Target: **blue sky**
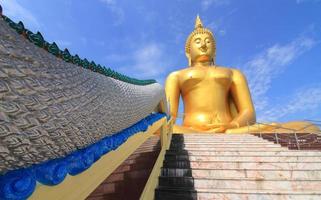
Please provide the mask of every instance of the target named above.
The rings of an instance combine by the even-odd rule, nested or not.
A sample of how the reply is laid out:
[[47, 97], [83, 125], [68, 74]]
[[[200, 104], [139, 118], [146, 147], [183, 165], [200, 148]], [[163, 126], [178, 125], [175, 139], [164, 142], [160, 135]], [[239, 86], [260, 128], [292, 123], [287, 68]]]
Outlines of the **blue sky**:
[[53, 1], [33, 0], [0, 0], [3, 9], [3, 13], [15, 21], [23, 21], [26, 27], [35, 32], [39, 30], [48, 42], [55, 41], [61, 49], [68, 48], [71, 53], [87, 59], [114, 69], [129, 76], [142, 79], [149, 78], [157, 79], [162, 85], [169, 72], [187, 67], [187, 62], [184, 51], [185, 41], [189, 33], [193, 30], [195, 17], [199, 14], [205, 26], [211, 29], [214, 33], [217, 45], [216, 64], [241, 69], [247, 76], [259, 121], [284, 121], [304, 119], [321, 119], [321, 0], [185, 0], [138, 0], [134, 1], [112, 0], [57, 0]]

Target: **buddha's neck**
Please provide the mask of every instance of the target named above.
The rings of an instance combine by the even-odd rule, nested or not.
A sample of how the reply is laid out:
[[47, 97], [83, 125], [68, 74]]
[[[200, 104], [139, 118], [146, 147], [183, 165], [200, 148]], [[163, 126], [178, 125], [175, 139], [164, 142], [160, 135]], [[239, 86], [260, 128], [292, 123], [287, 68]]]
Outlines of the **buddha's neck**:
[[195, 61], [197, 62], [192, 62], [192, 67], [208, 67], [212, 64], [211, 63], [210, 61], [203, 62], [199, 62]]

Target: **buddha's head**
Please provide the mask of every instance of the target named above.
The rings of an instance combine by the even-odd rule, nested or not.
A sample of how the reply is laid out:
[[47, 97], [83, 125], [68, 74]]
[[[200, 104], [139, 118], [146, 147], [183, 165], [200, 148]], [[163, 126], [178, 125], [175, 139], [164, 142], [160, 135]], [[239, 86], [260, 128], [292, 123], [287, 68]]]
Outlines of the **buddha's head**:
[[190, 66], [191, 66], [196, 62], [209, 62], [213, 64], [214, 64], [215, 55], [216, 47], [215, 40], [212, 32], [208, 29], [203, 27], [202, 23], [199, 17], [200, 16], [197, 16], [195, 24], [195, 28], [193, 32], [188, 36], [185, 46], [185, 52], [188, 59], [189, 65]]

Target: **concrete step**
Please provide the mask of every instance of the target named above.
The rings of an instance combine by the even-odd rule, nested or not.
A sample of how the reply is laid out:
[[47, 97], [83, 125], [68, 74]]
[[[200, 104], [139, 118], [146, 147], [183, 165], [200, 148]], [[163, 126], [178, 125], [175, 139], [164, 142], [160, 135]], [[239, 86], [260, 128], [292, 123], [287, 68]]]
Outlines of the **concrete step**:
[[314, 157], [294, 156], [246, 156], [242, 155], [236, 156], [204, 156], [184, 155], [166, 155], [166, 160], [170, 161], [177, 160], [201, 161], [212, 161], [216, 162], [221, 161], [225, 161], [246, 162], [296, 162], [309, 162], [313, 163], [316, 162], [321, 162], [321, 157]]
[[125, 173], [115, 173], [111, 174], [108, 178], [109, 179], [104, 182], [105, 186], [106, 184], [107, 183], [112, 183], [122, 181], [124, 180], [124, 177]]
[[88, 200], [107, 200], [105, 199], [112, 200], [118, 200], [123, 199], [123, 195], [122, 195], [119, 193], [111, 193], [109, 194], [98, 194], [97, 196], [93, 195], [90, 196], [85, 199]]
[[257, 147], [262, 148], [279, 147], [281, 147], [281, 145], [275, 144], [236, 144], [231, 144], [225, 143], [227, 144], [222, 143], [214, 144], [193, 144], [186, 143], [182, 144], [171, 144], [170, 148], [186, 148], [184, 149], [191, 148], [197, 148], [201, 149], [206, 148], [219, 148], [223, 147], [228, 148], [259, 148]]
[[229, 179], [208, 179], [210, 178], [205, 179], [189, 177], [159, 177], [159, 186], [172, 187], [182, 187], [194, 189], [228, 189], [251, 190], [280, 190], [297, 191], [301, 192], [306, 191], [313, 191], [320, 190], [321, 186], [321, 180], [311, 181], [304, 181], [306, 180], [301, 181], [273, 180], [268, 180], [244, 178], [238, 179], [239, 178]]
[[146, 141], [134, 152], [111, 174], [85, 199], [93, 200], [96, 199], [109, 199], [113, 200], [120, 199], [139, 199], [142, 191], [147, 181], [151, 171], [159, 154], [160, 149], [159, 140], [159, 136], [150, 138]]
[[259, 200], [257, 199], [264, 200], [319, 200], [320, 198], [321, 192], [316, 190], [317, 191], [311, 191], [305, 192], [307, 191], [299, 192], [290, 191], [272, 190], [274, 191], [266, 190], [238, 190], [232, 189], [234, 190], [226, 189], [197, 189], [199, 190], [191, 189], [191, 190], [179, 188], [169, 188], [163, 187], [156, 190], [156, 200], [213, 200], [217, 199], [232, 200]]
[[198, 141], [202, 142], [211, 141], [211, 142], [218, 141], [238, 141], [245, 142], [249, 141], [247, 142], [258, 141], [264, 141], [274, 143], [271, 141], [266, 140], [259, 138], [247, 138], [249, 139], [243, 138], [238, 139], [236, 138], [228, 138], [224, 139], [216, 138], [205, 138], [201, 139], [200, 137], [200, 139], [196, 138], [182, 138], [180, 139], [174, 139], [175, 142], [175, 140], [178, 141], [193, 141], [197, 142]]
[[319, 151], [308, 151], [288, 150], [284, 150], [284, 149], [277, 151], [278, 150], [272, 151], [268, 151], [270, 150], [264, 151], [256, 151], [252, 149], [247, 151], [241, 150], [233, 150], [229, 149], [229, 151], [222, 151], [214, 150], [216, 151], [211, 151], [201, 150], [203, 151], [196, 150], [190, 151], [192, 150], [186, 151], [187, 150], [179, 151], [167, 150], [166, 154], [171, 155], [181, 154], [199, 156], [240, 156], [238, 155], [247, 156], [297, 156], [316, 157], [321, 156], [321, 152]]
[[224, 136], [220, 137], [222, 136], [216, 136], [200, 137], [196, 136], [192, 137], [188, 136], [184, 136], [180, 137], [173, 137], [173, 139], [177, 139], [192, 140], [207, 140], [205, 139], [212, 140], [260, 140], [264, 139], [259, 137], [253, 136], [247, 136], [241, 137], [237, 136], [236, 138], [236, 136], [230, 137]]
[[245, 134], [238, 135], [234, 134], [226, 134], [216, 135], [214, 134], [210, 135], [212, 134], [200, 135], [189, 135], [191, 134], [175, 135], [174, 133], [173, 137], [176, 138], [174, 137], [191, 138], [239, 138], [237, 139], [242, 138], [261, 138], [256, 136]]
[[274, 144], [274, 142], [272, 142], [265, 140], [266, 141], [259, 139], [261, 140], [211, 140], [213, 139], [202, 140], [194, 139], [196, 140], [191, 140], [177, 141], [173, 141], [173, 142], [190, 143], [196, 143], [200, 144], [205, 143], [219, 143], [217, 142], [224, 143], [230, 143], [228, 142], [233, 143], [231, 142], [238, 143], [265, 143]]
[[130, 155], [127, 159], [134, 159], [138, 158], [142, 156], [152, 156], [156, 154], [157, 156], [158, 154], [156, 150], [156, 152], [154, 151], [150, 152], [146, 152], [134, 153]]
[[200, 151], [205, 151], [209, 152], [214, 151], [286, 151], [289, 149], [282, 147], [246, 147], [238, 147], [234, 146], [230, 147], [213, 147], [210, 146], [206, 147], [199, 147], [201, 148], [195, 147], [185, 147], [184, 149], [189, 151], [187, 152]]
[[[216, 144], [227, 144], [234, 145], [247, 144], [251, 145], [256, 144], [275, 144], [275, 143], [267, 141], [262, 140], [262, 141], [243, 142], [233, 141], [229, 142], [231, 141], [206, 141], [202, 142], [196, 141], [185, 141], [182, 143], [186, 144], [190, 144], [188, 145], [195, 144], [209, 145]], [[173, 144], [173, 143], [174, 142], [170, 143]]]
[[258, 137], [246, 134], [240, 135], [209, 135], [196, 135], [185, 134], [187, 135], [173, 136], [170, 148], [166, 153], [159, 179], [159, 185], [156, 191], [155, 199], [177, 200], [182, 199], [233, 199], [283, 199], [321, 199], [321, 151], [301, 151], [291, 150]]
[[163, 167], [172, 168], [181, 168], [204, 169], [246, 169], [269, 170], [278, 170], [276, 169], [283, 170], [321, 170], [321, 163], [298, 162], [254, 162], [256, 161], [248, 162], [240, 162], [230, 161], [208, 162], [202, 161], [198, 162], [192, 161], [168, 161], [164, 160]]
[[215, 179], [232, 178], [247, 178], [271, 180], [321, 180], [321, 170], [258, 170], [254, 169], [250, 170], [244, 169], [229, 169], [231, 170], [225, 169], [190, 169], [168, 168], [162, 168], [161, 173], [162, 176], [180, 177], [187, 176], [185, 177], [202, 178], [211, 178]]
[[225, 136], [214, 136], [212, 135], [200, 137], [198, 136], [189, 136], [183, 135], [179, 136], [175, 135], [172, 135], [172, 137], [175, 141], [175, 139], [180, 139], [189, 140], [189, 139], [193, 140], [198, 139], [202, 140], [211, 139], [218, 139], [222, 140], [227, 139], [246, 140], [247, 139], [252, 140], [250, 139], [257, 140], [261, 140], [265, 138], [262, 138], [250, 135], [248, 136], [238, 137], [240, 136], [231, 136], [233, 137]]
[[129, 171], [125, 173], [115, 173], [111, 174], [108, 178], [104, 183], [105, 185], [110, 183], [114, 183], [124, 181], [126, 179], [140, 179], [138, 178], [148, 176], [151, 170], [152, 169], [142, 169], [140, 170], [135, 170]]
[[104, 194], [108, 194], [113, 193], [115, 192], [117, 187], [118, 187], [118, 188], [122, 186], [121, 182], [115, 182], [111, 183], [103, 183], [97, 188], [95, 193], [98, 195]]
[[174, 133], [173, 137], [174, 139], [179, 138], [186, 138], [184, 139], [196, 138], [200, 139], [213, 138], [228, 139], [232, 138], [241, 139], [248, 139], [246, 138], [255, 139], [261, 139], [261, 138], [256, 136], [250, 135], [232, 135], [223, 134], [221, 135], [185, 135], [187, 134], [179, 135], [175, 135]]
[[200, 133], [192, 134], [176, 134], [174, 133], [173, 135], [174, 137], [179, 136], [177, 137], [192, 138], [206, 138], [210, 137], [225, 138], [256, 138], [254, 137], [258, 138], [258, 137], [251, 134], [211, 134], [213, 133], [205, 134], [198, 134]]
[[149, 157], [142, 158], [142, 157], [130, 159], [126, 159], [122, 164], [123, 165], [132, 165], [137, 164], [142, 165], [146, 163], [149, 163], [156, 159], [157, 159], [158, 155], [157, 154], [151, 155], [147, 155], [149, 154], [143, 156], [147, 156]]
[[146, 147], [148, 148], [143, 148], [139, 149], [132, 153], [134, 154], [143, 153], [154, 152], [160, 149], [156, 147], [155, 148], [151, 147]]

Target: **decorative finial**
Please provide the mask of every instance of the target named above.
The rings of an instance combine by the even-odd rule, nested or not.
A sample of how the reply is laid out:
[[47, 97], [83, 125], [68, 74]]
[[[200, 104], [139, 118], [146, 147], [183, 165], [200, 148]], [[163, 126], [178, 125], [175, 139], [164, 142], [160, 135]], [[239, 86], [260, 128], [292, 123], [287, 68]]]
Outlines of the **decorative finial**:
[[203, 28], [203, 25], [201, 20], [198, 14], [195, 21], [195, 29]]

